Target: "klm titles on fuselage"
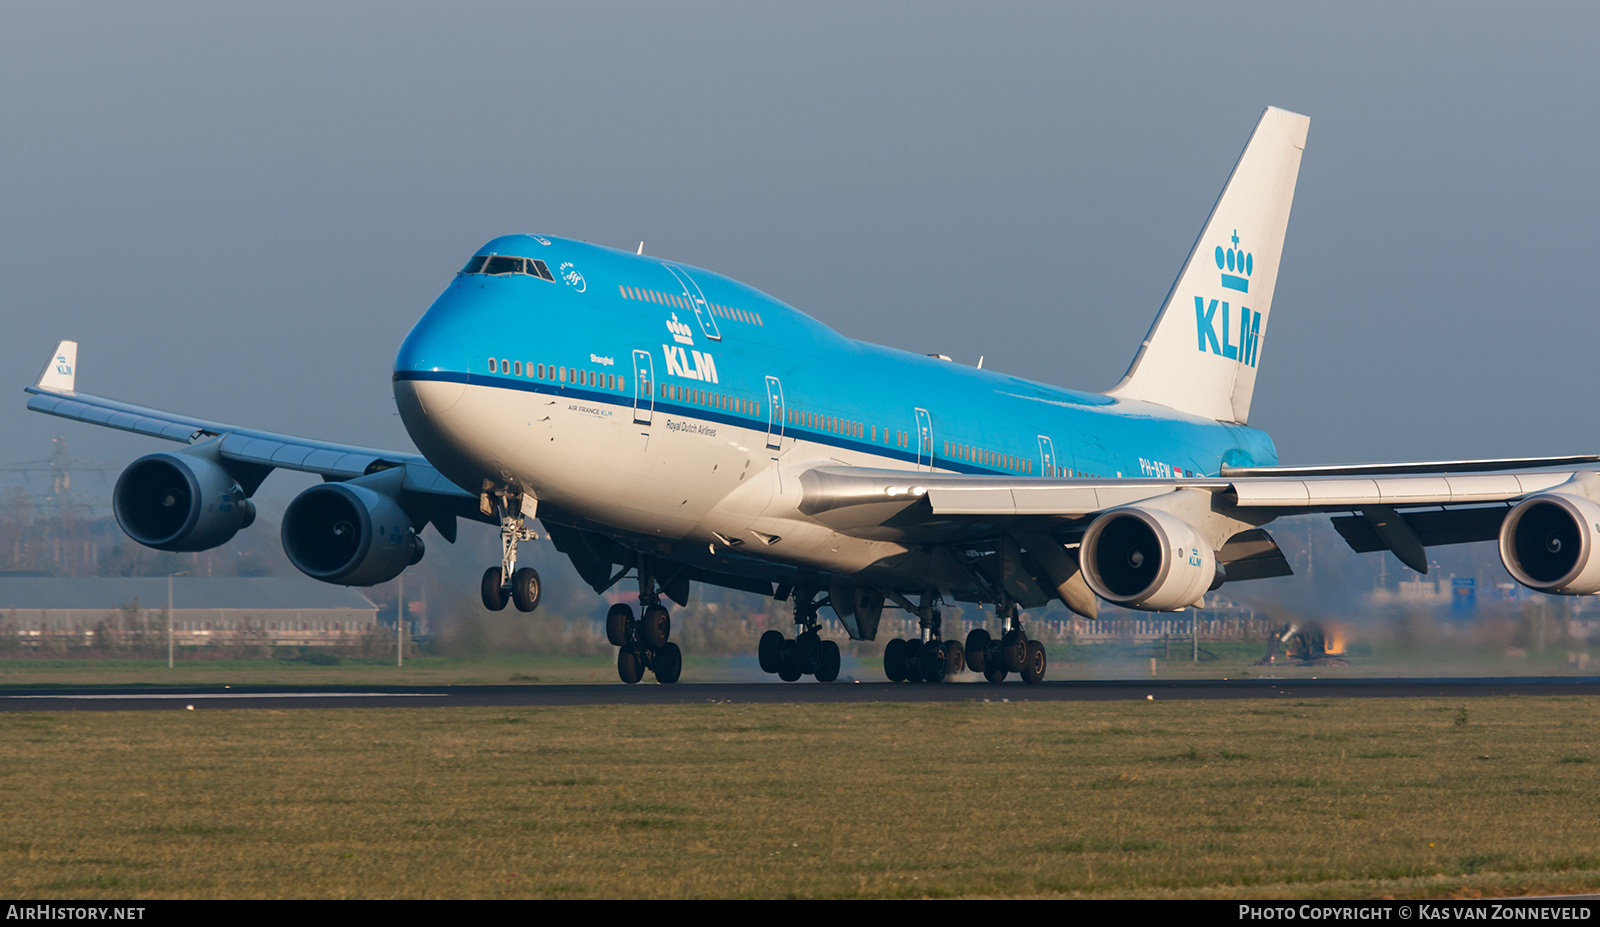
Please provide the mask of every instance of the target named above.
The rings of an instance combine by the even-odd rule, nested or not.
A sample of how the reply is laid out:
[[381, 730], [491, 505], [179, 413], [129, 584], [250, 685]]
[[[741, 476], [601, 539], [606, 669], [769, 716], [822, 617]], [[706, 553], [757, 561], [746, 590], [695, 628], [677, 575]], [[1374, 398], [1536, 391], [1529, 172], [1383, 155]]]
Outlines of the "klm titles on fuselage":
[[[1260, 332], [1261, 315], [1242, 305], [1238, 306], [1239, 319], [1236, 341], [1230, 340], [1235, 330], [1231, 322], [1230, 304], [1226, 301], [1195, 296], [1198, 350], [1203, 353], [1210, 352], [1252, 367], [1256, 365]], [[1236, 229], [1231, 238], [1234, 248], [1216, 247], [1214, 257], [1221, 275], [1221, 285], [1225, 288], [1248, 294], [1249, 277], [1253, 274], [1253, 255], [1238, 247], [1240, 240]]]
[[[692, 348], [694, 342], [691, 329], [674, 314], [665, 324], [678, 346], [662, 344], [667, 373], [672, 376], [712, 383], [719, 383], [715, 362], [711, 355]], [[679, 344], [690, 346], [687, 350]]]

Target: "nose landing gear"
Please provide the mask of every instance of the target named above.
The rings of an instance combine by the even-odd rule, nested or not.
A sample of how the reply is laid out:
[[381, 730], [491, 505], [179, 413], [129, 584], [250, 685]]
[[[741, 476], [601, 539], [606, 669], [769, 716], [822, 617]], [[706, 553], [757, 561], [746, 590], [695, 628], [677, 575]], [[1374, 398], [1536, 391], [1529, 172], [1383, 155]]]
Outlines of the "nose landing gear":
[[531, 568], [515, 569], [518, 542], [536, 540], [538, 533], [526, 527], [527, 519], [533, 517], [536, 504], [531, 496], [500, 494], [492, 503], [486, 493], [482, 498], [484, 506], [494, 505], [500, 515], [503, 553], [501, 566], [486, 569], [481, 582], [481, 595], [484, 606], [491, 611], [502, 611], [510, 600], [521, 612], [532, 612], [538, 607], [541, 595], [541, 584], [538, 572]]

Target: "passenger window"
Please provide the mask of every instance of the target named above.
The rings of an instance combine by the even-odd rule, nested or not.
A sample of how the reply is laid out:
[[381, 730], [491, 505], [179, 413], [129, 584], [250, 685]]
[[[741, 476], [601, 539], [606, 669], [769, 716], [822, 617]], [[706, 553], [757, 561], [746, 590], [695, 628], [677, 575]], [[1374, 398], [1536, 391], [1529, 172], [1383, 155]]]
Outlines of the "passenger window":
[[559, 381], [563, 383], [567, 382], [567, 370], [564, 366], [559, 368]]
[[498, 368], [498, 363], [496, 358], [490, 357], [488, 361], [489, 373], [495, 373]]
[[545, 369], [543, 363], [537, 365], [537, 376], [539, 379], [543, 379], [545, 375]]
[[521, 377], [522, 375], [522, 362], [516, 361], [513, 366], [514, 375]]

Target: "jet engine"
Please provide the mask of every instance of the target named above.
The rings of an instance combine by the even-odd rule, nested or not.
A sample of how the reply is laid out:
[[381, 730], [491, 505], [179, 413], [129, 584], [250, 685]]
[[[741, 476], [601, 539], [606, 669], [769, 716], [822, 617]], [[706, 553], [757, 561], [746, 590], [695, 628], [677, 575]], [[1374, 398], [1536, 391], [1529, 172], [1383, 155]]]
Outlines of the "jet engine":
[[1110, 510], [1091, 523], [1083, 538], [1079, 562], [1089, 587], [1101, 598], [1121, 606], [1152, 611], [1171, 611], [1193, 605], [1210, 589], [1220, 584], [1224, 576], [1211, 545], [1190, 525], [1168, 512], [1131, 506]]
[[1584, 497], [1558, 493], [1542, 493], [1525, 499], [1507, 514], [1500, 528], [1499, 549], [1503, 564], [1515, 580], [1532, 589], [1550, 594], [1587, 595], [1600, 591], [1600, 557], [1597, 553], [1597, 543], [1600, 539], [1600, 506]]
[[117, 479], [113, 494], [113, 508], [117, 521], [128, 536], [146, 546], [165, 551], [201, 551], [224, 544], [240, 530], [253, 523], [256, 511], [237, 481], [221, 464], [194, 454], [155, 453], [138, 459], [128, 466]]
[[294, 566], [310, 577], [326, 582], [355, 586], [368, 586], [386, 582], [422, 558], [425, 546], [397, 499], [361, 485], [327, 482], [301, 492], [286, 509], [281, 528], [284, 551]]

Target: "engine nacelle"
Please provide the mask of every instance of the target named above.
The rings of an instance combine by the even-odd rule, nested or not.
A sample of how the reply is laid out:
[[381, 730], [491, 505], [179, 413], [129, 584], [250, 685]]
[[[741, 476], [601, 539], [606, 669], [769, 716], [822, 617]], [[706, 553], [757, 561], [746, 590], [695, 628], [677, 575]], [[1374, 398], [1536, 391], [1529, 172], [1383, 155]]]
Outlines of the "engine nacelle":
[[236, 479], [215, 461], [191, 454], [154, 453], [138, 459], [128, 466], [117, 479], [113, 495], [113, 508], [117, 521], [128, 536], [146, 546], [161, 550], [184, 552], [206, 550], [226, 543], [240, 530], [253, 523], [256, 512]]
[[368, 586], [389, 581], [423, 557], [424, 545], [399, 503], [392, 497], [359, 485], [329, 483], [311, 487], [298, 495], [285, 510], [281, 532], [284, 551], [295, 567], [314, 579], [353, 586]]
[[1526, 499], [1511, 510], [1502, 523], [1499, 536], [1499, 549], [1503, 564], [1513, 578], [1526, 587], [1550, 594], [1585, 595], [1600, 592], [1600, 556], [1596, 556], [1600, 540], [1600, 506], [1584, 497], [1558, 493], [1542, 493]]
[[1193, 527], [1176, 516], [1164, 511], [1131, 506], [1109, 510], [1094, 521], [1085, 533], [1080, 551], [1080, 567], [1090, 588], [1104, 600], [1126, 607], [1154, 611], [1172, 611], [1196, 604], [1207, 591], [1219, 584], [1222, 577], [1213, 548]]

